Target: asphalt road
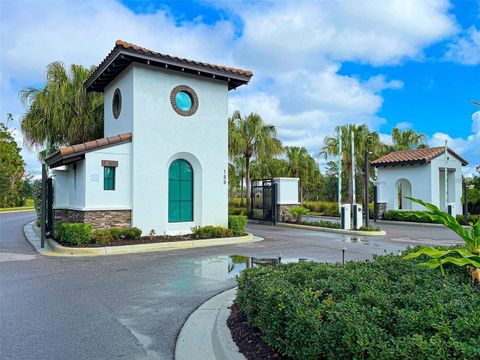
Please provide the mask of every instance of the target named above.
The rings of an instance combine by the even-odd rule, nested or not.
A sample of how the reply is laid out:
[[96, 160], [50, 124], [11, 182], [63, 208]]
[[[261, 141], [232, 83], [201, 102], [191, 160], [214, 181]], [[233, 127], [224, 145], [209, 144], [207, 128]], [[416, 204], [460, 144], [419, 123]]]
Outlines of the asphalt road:
[[[257, 243], [164, 252], [96, 257], [47, 257], [37, 254], [24, 237], [22, 230], [24, 224], [34, 219], [32, 212], [0, 213], [0, 359], [173, 359], [176, 337], [188, 315], [208, 298], [235, 285], [232, 273], [228, 274], [227, 255], [235, 254], [259, 257], [306, 258], [322, 261], [340, 261], [343, 247], [347, 247], [346, 260], [364, 260], [375, 254], [400, 251], [418, 237], [415, 228], [405, 227], [401, 239], [393, 241], [389, 238], [357, 237], [262, 225], [250, 225], [248, 230], [266, 239]], [[437, 228], [432, 231], [443, 239], [449, 239], [448, 230]]]

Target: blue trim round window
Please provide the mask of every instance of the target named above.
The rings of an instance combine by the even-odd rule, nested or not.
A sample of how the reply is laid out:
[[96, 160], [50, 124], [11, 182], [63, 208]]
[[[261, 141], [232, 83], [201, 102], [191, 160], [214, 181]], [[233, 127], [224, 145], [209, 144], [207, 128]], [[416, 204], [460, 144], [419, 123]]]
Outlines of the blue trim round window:
[[190, 116], [196, 113], [198, 106], [198, 99], [197, 95], [194, 90], [190, 87], [185, 85], [179, 85], [174, 88], [171, 92], [170, 97], [171, 104], [176, 113], [182, 116]]

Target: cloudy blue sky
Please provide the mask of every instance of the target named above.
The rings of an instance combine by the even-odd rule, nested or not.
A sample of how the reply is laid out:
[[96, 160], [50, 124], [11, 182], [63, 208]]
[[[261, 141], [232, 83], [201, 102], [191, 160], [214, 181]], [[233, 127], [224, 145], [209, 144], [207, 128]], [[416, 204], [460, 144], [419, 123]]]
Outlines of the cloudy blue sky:
[[[313, 153], [319, 152], [324, 136], [331, 134], [335, 125], [347, 123], [363, 123], [380, 132], [385, 140], [393, 127], [412, 128], [427, 135], [430, 145], [443, 145], [445, 139], [472, 164], [465, 172], [470, 173], [480, 161], [480, 110], [469, 102], [473, 99], [480, 100], [480, 1], [417, 0], [413, 1], [312, 1], [298, 2], [228, 1], [81, 1], [0, 1], [1, 50], [0, 57], [0, 114], [13, 113], [16, 120], [10, 127], [19, 128], [18, 119], [25, 110], [17, 99], [19, 90], [27, 86], [42, 86], [46, 64], [56, 60], [88, 66], [98, 64], [113, 47], [117, 38], [162, 52], [193, 59], [248, 69], [255, 73], [250, 84], [230, 93], [229, 110], [239, 109], [243, 113], [255, 111], [277, 126], [280, 138], [288, 145], [304, 145]], [[23, 149], [29, 171], [38, 172], [39, 166], [34, 150]], [[15, 132], [21, 144], [21, 133]]]

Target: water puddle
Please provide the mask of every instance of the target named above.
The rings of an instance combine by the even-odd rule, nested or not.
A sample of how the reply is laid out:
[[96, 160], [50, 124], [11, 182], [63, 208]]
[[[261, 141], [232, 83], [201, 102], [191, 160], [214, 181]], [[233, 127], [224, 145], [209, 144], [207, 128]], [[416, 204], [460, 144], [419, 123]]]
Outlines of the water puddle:
[[197, 266], [195, 270], [195, 275], [204, 278], [218, 280], [232, 278], [238, 276], [241, 271], [252, 267], [265, 266], [275, 266], [279, 264], [297, 262], [312, 261], [311, 259], [303, 258], [285, 258], [281, 257], [269, 258], [261, 258], [236, 255], [231, 255], [229, 256], [217, 256], [200, 260], [194, 262]]

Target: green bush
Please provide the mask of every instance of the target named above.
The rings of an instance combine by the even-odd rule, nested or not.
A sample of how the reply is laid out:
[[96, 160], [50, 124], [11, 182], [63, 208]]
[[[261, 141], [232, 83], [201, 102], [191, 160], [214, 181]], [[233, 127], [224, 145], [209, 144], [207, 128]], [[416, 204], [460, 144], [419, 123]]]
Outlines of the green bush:
[[363, 226], [358, 230], [363, 231], [379, 231], [382, 230], [378, 227], [368, 226], [369, 227]]
[[338, 229], [341, 227], [339, 223], [323, 220], [320, 220], [309, 223], [307, 222], [303, 223], [306, 225], [311, 225], [313, 226], [330, 228]]
[[432, 223], [435, 221], [431, 220], [425, 213], [427, 212], [421, 211], [399, 210], [389, 210], [385, 212], [384, 217], [385, 220], [396, 221], [416, 222], [423, 223]]
[[398, 256], [376, 256], [372, 262], [347, 262], [343, 268], [340, 264], [302, 263], [280, 265], [274, 268], [260, 267], [251, 268], [242, 272], [238, 279], [239, 290], [237, 303], [246, 314], [253, 325], [259, 328], [266, 343], [281, 354], [298, 359], [480, 359], [479, 335], [480, 331], [480, 290], [472, 287], [470, 278], [464, 268], [446, 267], [446, 276], [442, 277], [438, 271], [418, 267], [419, 261], [407, 261]]
[[338, 206], [338, 202], [332, 202], [312, 201], [303, 201], [301, 205], [309, 209], [313, 212], [326, 216], [339, 216]]
[[230, 207], [229, 205], [228, 214], [231, 215], [245, 215], [247, 212], [246, 208], [242, 207]]
[[67, 244], [76, 245], [80, 245], [89, 243], [92, 239], [92, 225], [83, 223], [61, 223], [56, 226], [55, 232], [57, 239], [61, 242]]
[[230, 215], [229, 217], [228, 215], [228, 229], [236, 236], [240, 236], [244, 234], [247, 223], [247, 217], [245, 216], [234, 216]]
[[42, 209], [41, 194], [42, 186], [41, 180], [34, 180], [32, 184], [32, 193], [35, 211], [36, 212], [37, 220], [36, 222], [37, 226], [40, 226], [41, 220], [41, 207]]
[[295, 206], [291, 208], [290, 208], [288, 212], [288, 214], [299, 224], [302, 219], [302, 217], [308, 214], [309, 211], [310, 210], [302, 206]]
[[230, 230], [220, 226], [200, 226], [192, 228], [195, 238], [200, 239], [218, 238], [227, 237], [232, 237], [234, 233]]
[[133, 240], [139, 240], [141, 236], [142, 231], [135, 227], [130, 228], [112, 228], [108, 229], [96, 230], [93, 233], [93, 238], [96, 243], [100, 245], [108, 245], [114, 240], [124, 239]]
[[110, 245], [114, 238], [110, 229], [103, 229], [99, 230], [94, 230], [92, 234], [93, 240], [94, 240], [96, 244], [105, 246]]
[[[468, 216], [468, 221], [467, 219], [468, 224], [475, 223], [479, 221], [480, 221], [480, 215], [470, 214]], [[461, 224], [464, 224], [464, 215], [456, 215], [456, 217], [457, 221]]]

